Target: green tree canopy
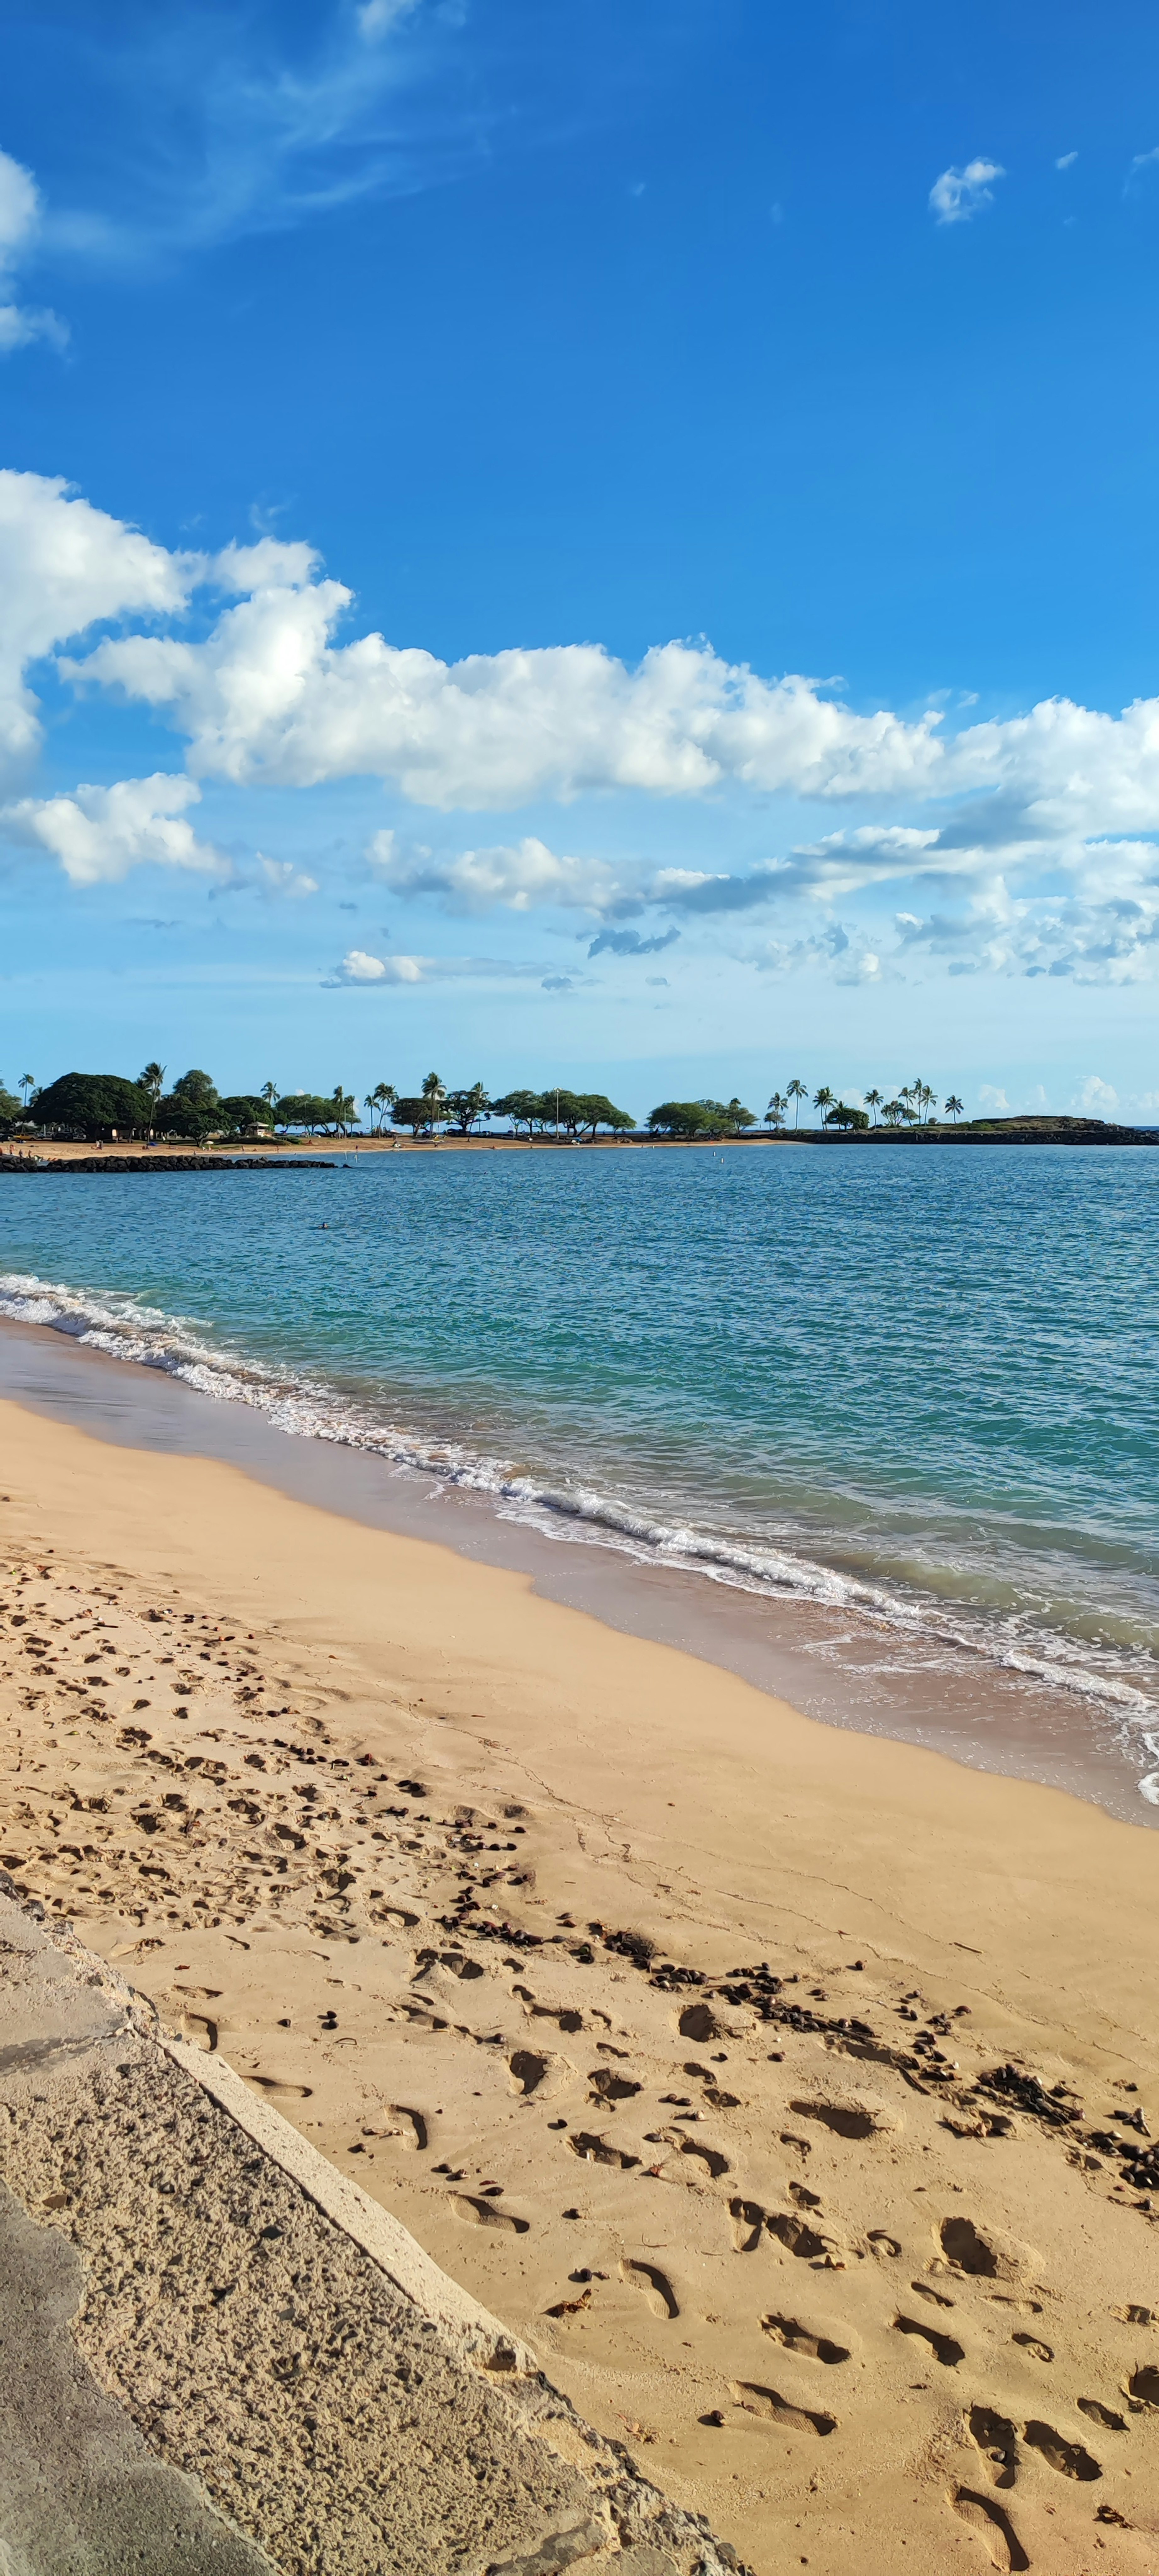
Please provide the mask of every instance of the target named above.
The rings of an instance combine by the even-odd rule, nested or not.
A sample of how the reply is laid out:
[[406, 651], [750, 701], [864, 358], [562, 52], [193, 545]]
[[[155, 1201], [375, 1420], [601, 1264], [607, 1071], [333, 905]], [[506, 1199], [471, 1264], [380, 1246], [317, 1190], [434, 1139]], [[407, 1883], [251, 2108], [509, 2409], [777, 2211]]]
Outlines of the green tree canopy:
[[421, 1133], [430, 1132], [434, 1124], [435, 1106], [426, 1095], [398, 1097], [391, 1110], [391, 1122], [393, 1126], [410, 1128], [416, 1140]]
[[15, 1122], [22, 1120], [25, 1114], [23, 1103], [18, 1096], [11, 1093], [0, 1083], [0, 1128], [7, 1129]]
[[89, 1075], [71, 1072], [34, 1095], [30, 1113], [36, 1124], [89, 1138], [146, 1132], [152, 1123], [152, 1104], [139, 1085], [115, 1075]]
[[272, 1123], [271, 1108], [261, 1095], [226, 1095], [217, 1105], [214, 1115], [219, 1129], [229, 1129], [244, 1133], [256, 1130], [269, 1130]]
[[583, 1094], [574, 1096], [579, 1128], [594, 1139], [598, 1128], [607, 1127], [615, 1133], [634, 1131], [636, 1121], [631, 1115], [615, 1106], [606, 1095]]
[[308, 1134], [335, 1123], [335, 1100], [331, 1097], [320, 1097], [303, 1092], [285, 1096], [277, 1101], [273, 1113], [274, 1125], [288, 1129], [304, 1129]]
[[482, 1082], [478, 1081], [471, 1087], [451, 1091], [445, 1095], [444, 1108], [455, 1131], [466, 1136], [480, 1120], [490, 1114], [492, 1105]]
[[526, 1127], [528, 1131], [543, 1115], [544, 1095], [528, 1090], [516, 1090], [496, 1101], [492, 1105], [493, 1116], [508, 1118], [518, 1133], [519, 1127]]
[[665, 1133], [686, 1139], [700, 1137], [706, 1138], [736, 1135], [756, 1123], [753, 1113], [735, 1099], [726, 1104], [710, 1099], [701, 1099], [690, 1102], [669, 1101], [661, 1104], [649, 1114], [647, 1124], [651, 1133]]
[[839, 1100], [826, 1114], [824, 1124], [847, 1130], [865, 1130], [869, 1128], [870, 1120], [867, 1111], [847, 1105]]

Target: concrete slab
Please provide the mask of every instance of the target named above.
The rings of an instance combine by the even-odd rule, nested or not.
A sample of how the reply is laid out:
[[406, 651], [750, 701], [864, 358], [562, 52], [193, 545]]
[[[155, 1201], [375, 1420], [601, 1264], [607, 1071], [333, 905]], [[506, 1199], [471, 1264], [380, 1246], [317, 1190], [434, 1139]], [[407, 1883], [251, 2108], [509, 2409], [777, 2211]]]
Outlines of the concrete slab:
[[63, 1928], [22, 1903], [0, 1872], [0, 2576], [253, 2576], [272, 2568], [297, 2576], [527, 2576], [725, 2576], [737, 2556], [642, 2477], [621, 2446], [603, 2441], [545, 2381], [531, 2353], [445, 2276], [395, 2221], [342, 2177], [222, 2062], [162, 2040], [152, 2007]]

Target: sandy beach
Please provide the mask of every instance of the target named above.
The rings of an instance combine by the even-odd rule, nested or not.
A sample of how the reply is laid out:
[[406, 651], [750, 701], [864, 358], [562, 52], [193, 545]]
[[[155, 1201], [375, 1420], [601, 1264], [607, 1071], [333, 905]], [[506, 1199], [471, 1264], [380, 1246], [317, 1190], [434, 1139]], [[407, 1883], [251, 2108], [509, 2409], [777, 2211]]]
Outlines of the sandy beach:
[[1159, 2567], [1159, 2069], [1154, 1837], [1057, 1791], [960, 1767], [939, 1754], [822, 1726], [728, 1672], [536, 1595], [526, 1577], [312, 1508], [215, 1461], [118, 1448], [3, 1404], [0, 1863], [154, 2000], [165, 2026], [219, 2052], [540, 2355], [547, 2375], [679, 2501], [706, 2513], [759, 2576], [800, 2564], [827, 2576], [996, 2567], [1068, 2576]]

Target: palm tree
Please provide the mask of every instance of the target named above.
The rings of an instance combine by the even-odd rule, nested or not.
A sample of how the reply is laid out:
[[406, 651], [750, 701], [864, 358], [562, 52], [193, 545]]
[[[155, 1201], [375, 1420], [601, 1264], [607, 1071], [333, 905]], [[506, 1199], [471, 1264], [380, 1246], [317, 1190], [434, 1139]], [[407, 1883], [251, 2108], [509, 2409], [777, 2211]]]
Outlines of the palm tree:
[[446, 1093], [441, 1077], [435, 1072], [431, 1072], [424, 1078], [421, 1088], [421, 1096], [427, 1107], [427, 1125], [432, 1129], [441, 1121], [445, 1111]]
[[162, 1093], [166, 1068], [154, 1060], [146, 1064], [138, 1078], [138, 1087], [146, 1092], [154, 1111]]
[[787, 1083], [786, 1100], [793, 1100], [795, 1104], [794, 1127], [798, 1125], [800, 1102], [807, 1099], [807, 1087], [800, 1078], [793, 1078]]
[[345, 1134], [354, 1123], [356, 1112], [356, 1103], [353, 1095], [347, 1095], [339, 1082], [331, 1096], [330, 1108], [332, 1120], [336, 1129]]
[[814, 1106], [822, 1111], [822, 1122], [825, 1122], [825, 1114], [835, 1103], [835, 1095], [827, 1085], [823, 1085], [814, 1096]]
[[883, 1118], [885, 1123], [893, 1127], [900, 1123], [906, 1114], [906, 1109], [900, 1098], [894, 1098], [883, 1103]]
[[864, 1096], [866, 1105], [872, 1110], [875, 1126], [877, 1122], [877, 1111], [882, 1103], [882, 1095], [879, 1089], [875, 1087], [867, 1091]]
[[785, 1122], [786, 1096], [775, 1090], [770, 1099], [766, 1113], [766, 1124], [776, 1128], [782, 1128]]
[[964, 1105], [962, 1099], [956, 1095], [952, 1094], [947, 1097], [945, 1104], [946, 1112], [953, 1118], [956, 1125], [958, 1116], [962, 1113]]
[[23, 1092], [25, 1109], [27, 1109], [28, 1097], [29, 1093], [35, 1088], [36, 1078], [27, 1073], [19, 1078], [18, 1088]]

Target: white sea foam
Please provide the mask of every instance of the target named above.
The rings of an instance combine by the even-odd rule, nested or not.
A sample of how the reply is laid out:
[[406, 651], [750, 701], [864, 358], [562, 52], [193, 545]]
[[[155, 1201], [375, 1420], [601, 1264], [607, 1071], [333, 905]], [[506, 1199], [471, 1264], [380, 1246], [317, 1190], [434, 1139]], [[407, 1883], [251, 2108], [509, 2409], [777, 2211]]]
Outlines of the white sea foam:
[[[630, 1502], [582, 1484], [564, 1487], [456, 1442], [382, 1420], [319, 1376], [276, 1370], [207, 1337], [214, 1328], [145, 1304], [128, 1294], [74, 1290], [31, 1274], [0, 1274], [0, 1317], [45, 1326], [120, 1359], [162, 1371], [210, 1398], [247, 1404], [291, 1436], [324, 1440], [379, 1457], [395, 1469], [433, 1478], [486, 1497], [502, 1517], [527, 1523], [548, 1538], [614, 1547], [642, 1562], [669, 1565], [755, 1595], [792, 1597], [859, 1620], [921, 1650], [923, 1662], [980, 1658], [1045, 1686], [1100, 1703], [1154, 1753], [1159, 1747], [1144, 1730], [1159, 1716], [1154, 1699], [1113, 1672], [1094, 1670], [1069, 1638], [1036, 1638], [1036, 1652], [1002, 1615], [958, 1617], [936, 1600], [913, 1598], [793, 1551], [651, 1515]], [[1158, 1771], [1136, 1784], [1149, 1803], [1159, 1804]]]

